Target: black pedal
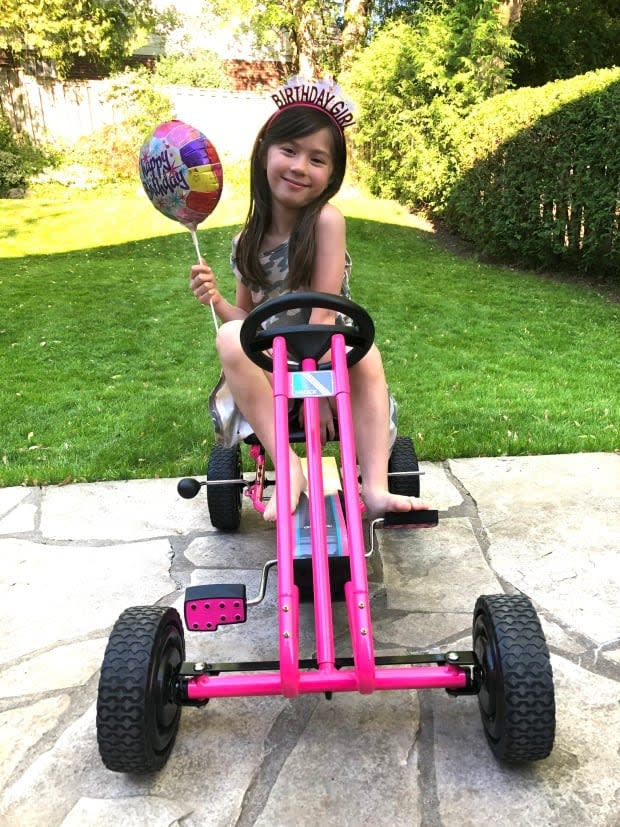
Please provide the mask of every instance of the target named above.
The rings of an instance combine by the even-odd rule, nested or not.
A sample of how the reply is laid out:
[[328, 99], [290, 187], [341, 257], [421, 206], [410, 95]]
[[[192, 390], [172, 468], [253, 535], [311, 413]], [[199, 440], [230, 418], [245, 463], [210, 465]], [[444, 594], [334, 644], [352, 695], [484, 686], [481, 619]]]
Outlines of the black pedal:
[[383, 528], [425, 528], [436, 527], [438, 524], [438, 510], [434, 509], [424, 509], [422, 510], [413, 510], [401, 512], [385, 512], [383, 519]]

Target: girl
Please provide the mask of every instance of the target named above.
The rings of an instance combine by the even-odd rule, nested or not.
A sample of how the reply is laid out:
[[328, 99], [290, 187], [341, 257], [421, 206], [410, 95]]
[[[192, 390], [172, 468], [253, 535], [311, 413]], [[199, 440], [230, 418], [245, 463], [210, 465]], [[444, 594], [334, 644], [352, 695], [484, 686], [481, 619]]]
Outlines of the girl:
[[[287, 291], [309, 290], [346, 295], [350, 261], [346, 248], [344, 215], [328, 201], [342, 185], [346, 164], [346, 147], [341, 125], [327, 110], [308, 103], [296, 103], [280, 109], [259, 131], [251, 157], [251, 193], [249, 213], [244, 227], [233, 243], [232, 263], [237, 282], [235, 304], [231, 304], [220, 294], [214, 273], [205, 262], [192, 267], [190, 285], [195, 296], [204, 305], [211, 303], [223, 323], [217, 334], [216, 345], [225, 378], [237, 406], [272, 459], [275, 455], [274, 411], [270, 376], [248, 359], [241, 348], [239, 332], [244, 318], [259, 303]], [[387, 484], [387, 468], [390, 445], [389, 398], [380, 353], [374, 345], [366, 356], [350, 370], [351, 403], [362, 483], [361, 494], [370, 519], [386, 512], [428, 508], [416, 498], [391, 494]], [[306, 482], [298, 455], [290, 448], [291, 507], [295, 509]], [[322, 441], [334, 436], [334, 424], [331, 400], [320, 399]], [[334, 313], [317, 308], [303, 321], [315, 324], [334, 323]], [[264, 519], [276, 519], [276, 493], [267, 503]], [[297, 323], [287, 315], [286, 324]]]

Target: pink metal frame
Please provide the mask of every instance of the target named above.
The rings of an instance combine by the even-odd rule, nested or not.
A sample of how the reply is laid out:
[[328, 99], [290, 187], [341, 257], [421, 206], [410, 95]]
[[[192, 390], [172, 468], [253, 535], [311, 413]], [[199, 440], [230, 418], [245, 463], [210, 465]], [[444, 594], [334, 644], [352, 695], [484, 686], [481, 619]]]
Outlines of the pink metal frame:
[[[345, 339], [340, 333], [332, 336], [331, 351], [340, 438], [340, 449], [351, 577], [344, 587], [354, 666], [336, 669], [336, 665], [326, 532], [325, 504], [323, 487], [318, 398], [308, 397], [304, 399], [313, 577], [317, 669], [309, 671], [299, 669], [299, 593], [294, 581], [294, 518], [291, 514], [289, 462], [289, 374], [285, 339], [279, 335], [273, 342], [273, 375], [276, 452], [275, 462], [278, 486], [276, 536], [277, 541], [278, 623], [280, 672], [244, 674], [223, 673], [218, 675], [203, 674], [189, 679], [186, 685], [188, 699], [197, 701], [218, 697], [282, 694], [286, 697], [294, 697], [301, 693], [357, 691], [364, 694], [379, 690], [442, 688], [459, 690], [467, 686], [467, 671], [454, 664], [403, 667], [377, 666], [375, 662], [364, 543], [359, 496]], [[249, 495], [258, 510], [265, 510], [259, 500], [262, 495], [262, 485]], [[302, 370], [317, 370], [315, 359], [304, 359]]]

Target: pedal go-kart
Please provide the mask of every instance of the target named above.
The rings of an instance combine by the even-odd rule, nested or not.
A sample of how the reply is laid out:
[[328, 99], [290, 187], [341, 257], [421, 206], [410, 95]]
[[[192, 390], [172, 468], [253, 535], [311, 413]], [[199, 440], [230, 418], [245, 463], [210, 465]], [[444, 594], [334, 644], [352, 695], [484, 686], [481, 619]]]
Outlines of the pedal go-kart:
[[[484, 731], [491, 749], [499, 759], [517, 762], [544, 759], [552, 750], [555, 727], [554, 687], [548, 649], [536, 611], [526, 595], [498, 594], [478, 597], [473, 613], [473, 650], [420, 655], [375, 656], [366, 559], [374, 553], [376, 528], [397, 525], [435, 526], [439, 514], [431, 510], [388, 515], [372, 523], [365, 543], [347, 370], [367, 353], [374, 339], [374, 326], [366, 311], [352, 302], [328, 293], [295, 293], [266, 302], [249, 314], [242, 328], [242, 345], [249, 358], [272, 373], [277, 437], [275, 467], [278, 483], [275, 559], [265, 563], [258, 596], [248, 601], [244, 584], [192, 586], [186, 589], [184, 604], [185, 624], [189, 632], [214, 632], [219, 626], [246, 622], [247, 610], [264, 598], [269, 570], [277, 567], [277, 612], [278, 662], [186, 662], [184, 631], [178, 611], [172, 607], [136, 606], [123, 612], [112, 629], [102, 665], [97, 700], [97, 740], [104, 765], [115, 772], [139, 773], [162, 769], [173, 748], [183, 706], [202, 706], [212, 699], [239, 696], [280, 695], [291, 699], [303, 693], [361, 692], [442, 688], [453, 696], [477, 694]], [[243, 490], [257, 510], [264, 510], [265, 458], [263, 449], [250, 436], [251, 453], [258, 463], [253, 483], [242, 478], [240, 449], [215, 448], [210, 457], [206, 484], [188, 478], [179, 482], [179, 494], [191, 498], [205, 484], [211, 521], [215, 527], [229, 532], [239, 527]], [[411, 439], [399, 437], [390, 460], [390, 487], [397, 492], [419, 496], [419, 469]], [[277, 313], [319, 306], [346, 316], [352, 324], [287, 326], [263, 329], [262, 323]], [[291, 517], [288, 453], [290, 439], [305, 441], [308, 490]], [[319, 397], [335, 396], [339, 436], [339, 473], [335, 458], [323, 456], [319, 424]], [[316, 655], [308, 660], [299, 658], [299, 600], [314, 600]], [[335, 657], [332, 602], [344, 599], [350, 632], [350, 657]], [[301, 400], [304, 408], [304, 430], [300, 435], [290, 431], [290, 399]], [[331, 349], [331, 363], [318, 362]]]

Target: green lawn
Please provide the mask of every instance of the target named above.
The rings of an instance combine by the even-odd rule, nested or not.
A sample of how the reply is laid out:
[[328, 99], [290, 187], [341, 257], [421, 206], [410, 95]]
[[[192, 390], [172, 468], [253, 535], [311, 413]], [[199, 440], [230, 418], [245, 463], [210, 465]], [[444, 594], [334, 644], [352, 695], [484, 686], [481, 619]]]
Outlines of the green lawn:
[[[94, 193], [52, 189], [20, 201], [0, 201], [0, 485], [181, 475], [204, 472], [205, 457], [213, 437], [205, 400], [218, 372], [210, 311], [198, 305], [188, 288], [188, 271], [196, 255], [188, 232], [157, 213], [137, 187]], [[619, 305], [588, 288], [476, 262], [450, 253], [397, 205], [346, 192], [338, 202], [348, 217], [348, 241], [353, 261], [352, 296], [372, 313], [390, 384], [399, 403], [401, 432], [413, 435], [421, 459], [610, 450], [618, 449]], [[228, 264], [230, 240], [245, 216], [245, 195], [234, 188], [199, 232], [201, 250], [221, 277], [222, 290], [231, 298], [235, 288]]]

